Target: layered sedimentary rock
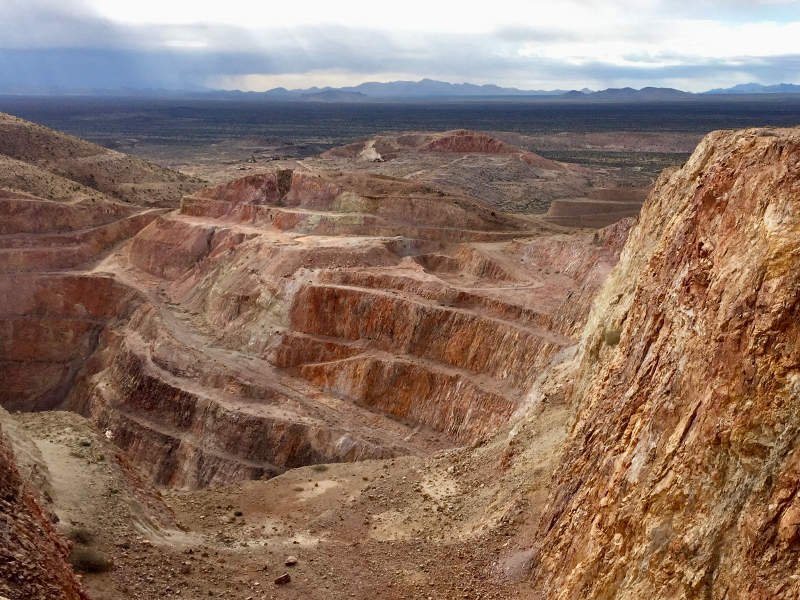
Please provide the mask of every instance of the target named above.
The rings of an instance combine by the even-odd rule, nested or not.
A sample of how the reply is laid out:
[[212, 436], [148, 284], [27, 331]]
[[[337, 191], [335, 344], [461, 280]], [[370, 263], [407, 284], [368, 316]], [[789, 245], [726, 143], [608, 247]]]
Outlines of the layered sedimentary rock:
[[0, 296], [0, 403], [10, 409], [39, 410], [54, 408], [64, 401], [84, 363], [97, 348], [100, 334], [110, 321], [126, 321], [135, 302], [136, 292], [123, 285], [110, 273], [91, 272], [101, 258], [166, 211], [141, 205], [176, 205], [183, 193], [199, 188], [198, 182], [185, 176], [8, 115], [0, 114]]
[[183, 199], [180, 213], [160, 216], [133, 239], [127, 249], [103, 265], [146, 298], [126, 327], [115, 328], [76, 384], [68, 405], [114, 431], [116, 441], [159, 482], [188, 487], [245, 478], [266, 477], [303, 464], [425, 453], [436, 448], [473, 441], [501, 426], [517, 408], [525, 389], [553, 354], [575, 343], [573, 335], [588, 311], [589, 299], [616, 260], [627, 225], [600, 234], [571, 237], [537, 221], [497, 213], [473, 198], [398, 179], [361, 175], [319, 176], [304, 172], [278, 171], [208, 188]]
[[721, 131], [707, 136], [683, 168], [665, 173], [648, 199], [619, 262], [595, 304], [582, 343], [582, 362], [572, 401], [576, 415], [535, 542], [531, 564], [533, 589], [542, 598], [797, 598], [800, 590], [796, 574], [800, 555], [800, 417], [800, 130]]
[[72, 387], [75, 377], [98, 346], [100, 334], [110, 321], [125, 321], [139, 300], [136, 292], [117, 282], [111, 275], [53, 273], [48, 275], [36, 274], [18, 274], [0, 278], [0, 291], [3, 301], [0, 311], [0, 403], [10, 410], [43, 410], [56, 408], [62, 403]]
[[11, 600], [86, 600], [73, 571], [67, 560], [70, 548], [69, 544], [53, 526], [49, 517], [38, 504], [35, 494], [27, 481], [29, 474], [20, 474], [11, 443], [3, 430], [9, 416], [0, 407], [0, 595]]

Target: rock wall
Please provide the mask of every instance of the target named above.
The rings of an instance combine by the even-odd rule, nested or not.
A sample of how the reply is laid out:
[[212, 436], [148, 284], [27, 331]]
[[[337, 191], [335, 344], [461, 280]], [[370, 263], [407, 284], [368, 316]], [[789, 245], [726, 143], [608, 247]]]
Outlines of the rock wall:
[[71, 566], [66, 562], [71, 546], [55, 529], [35, 499], [34, 492], [19, 471], [11, 444], [4, 432], [3, 424], [9, 416], [0, 407], [0, 456], [0, 595], [12, 600], [88, 600], [81, 590]]
[[125, 321], [141, 299], [135, 291], [121, 284], [112, 276], [96, 274], [51, 273], [46, 275], [18, 274], [0, 277], [0, 293], [4, 299], [0, 313], [0, 405], [10, 410], [45, 410], [57, 408], [66, 398], [78, 373], [97, 348], [100, 334], [111, 321]]
[[582, 362], [572, 399], [576, 415], [533, 548], [531, 581], [537, 597], [552, 599], [638, 599], [642, 598], [769, 599], [800, 598], [797, 570], [800, 557], [800, 217], [800, 129], [717, 132], [706, 137], [683, 168], [663, 174], [646, 203], [619, 262], [598, 297], [581, 344]]

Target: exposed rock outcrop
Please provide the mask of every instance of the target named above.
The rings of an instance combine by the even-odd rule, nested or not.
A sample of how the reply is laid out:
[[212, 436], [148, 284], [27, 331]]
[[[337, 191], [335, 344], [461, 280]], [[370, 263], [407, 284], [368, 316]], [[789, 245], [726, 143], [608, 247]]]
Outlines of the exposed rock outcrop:
[[664, 173], [648, 199], [619, 262], [599, 296], [582, 341], [582, 361], [572, 400], [576, 415], [535, 542], [531, 564], [533, 586], [541, 598], [703, 598], [714, 599], [797, 598], [800, 590], [796, 575], [800, 550], [799, 436], [800, 421], [800, 130], [717, 132], [706, 137], [682, 169]]
[[[0, 200], [11, 219], [0, 241], [6, 251], [0, 290], [10, 299], [1, 315], [0, 346], [4, 385], [0, 400], [9, 408], [35, 410], [67, 407], [90, 417], [158, 483], [187, 488], [272, 476], [302, 465], [428, 453], [449, 446], [474, 442], [496, 431], [521, 406], [528, 388], [554, 355], [571, 346], [586, 317], [592, 296], [618, 257], [628, 222], [599, 233], [573, 235], [540, 219], [498, 212], [470, 195], [404, 179], [370, 174], [335, 173], [323, 176], [303, 170], [278, 170], [199, 190], [183, 198], [179, 212], [137, 208], [76, 184], [77, 201], [42, 199], [39, 187], [5, 193]], [[23, 128], [17, 143], [6, 142], [5, 149], [27, 166], [72, 176], [70, 152], [91, 158], [96, 149], [41, 128]], [[483, 135], [460, 132], [434, 136], [437, 150], [513, 152]], [[40, 156], [30, 149], [42, 135], [48, 150]]]
[[63, 402], [70, 390], [76, 375], [97, 348], [101, 333], [110, 321], [124, 322], [140, 300], [135, 291], [121, 284], [109, 275], [53, 273], [46, 275], [22, 274], [0, 278], [0, 292], [4, 299], [0, 313], [0, 382], [0, 404], [11, 410], [44, 410], [56, 408]]

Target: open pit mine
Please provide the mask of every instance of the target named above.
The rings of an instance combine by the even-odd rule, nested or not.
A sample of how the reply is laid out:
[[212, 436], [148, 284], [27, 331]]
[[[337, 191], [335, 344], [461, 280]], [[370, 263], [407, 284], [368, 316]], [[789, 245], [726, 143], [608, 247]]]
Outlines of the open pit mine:
[[385, 161], [419, 152], [425, 160], [511, 160], [536, 169], [551, 191], [562, 173], [575, 183], [587, 173], [470, 131], [376, 139], [328, 152], [318, 160], [212, 185], [3, 114], [0, 118], [0, 591], [8, 600], [155, 598], [698, 598], [718, 600], [800, 598], [800, 415], [800, 129], [710, 133], [683, 167], [663, 173], [641, 209], [634, 199], [584, 201], [603, 229], [575, 229], [553, 214], [506, 213], [463, 187], [379, 172]]

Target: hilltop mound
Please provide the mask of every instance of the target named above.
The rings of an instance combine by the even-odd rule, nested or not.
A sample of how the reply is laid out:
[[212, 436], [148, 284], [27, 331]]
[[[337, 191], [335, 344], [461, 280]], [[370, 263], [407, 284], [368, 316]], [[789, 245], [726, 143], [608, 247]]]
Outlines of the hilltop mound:
[[[401, 152], [437, 152], [471, 154], [508, 154], [524, 160], [529, 165], [543, 169], [558, 171], [567, 170], [567, 165], [541, 157], [532, 152], [517, 148], [483, 133], [466, 130], [455, 130], [437, 133], [405, 133], [395, 136], [382, 135], [329, 150], [320, 155], [324, 158], [338, 157], [343, 158], [357, 158], [370, 161], [389, 160], [396, 159]], [[374, 149], [365, 155], [364, 149]]]
[[617, 176], [606, 170], [551, 160], [529, 150], [522, 149], [484, 133], [466, 130], [441, 132], [410, 132], [394, 135], [380, 135], [328, 150], [316, 158], [305, 159], [302, 164], [316, 170], [355, 170], [400, 177], [466, 193], [500, 210], [521, 213], [544, 213], [550, 208], [547, 219], [556, 224], [574, 227], [603, 227], [621, 219], [638, 213], [644, 193], [641, 189], [621, 186]]
[[565, 171], [568, 167], [563, 163], [549, 160], [532, 152], [518, 149], [485, 134], [464, 130], [457, 130], [436, 135], [420, 149], [424, 151], [462, 153], [505, 154], [514, 154], [530, 165], [543, 169], [557, 171]]

